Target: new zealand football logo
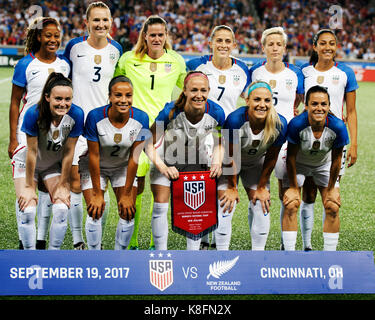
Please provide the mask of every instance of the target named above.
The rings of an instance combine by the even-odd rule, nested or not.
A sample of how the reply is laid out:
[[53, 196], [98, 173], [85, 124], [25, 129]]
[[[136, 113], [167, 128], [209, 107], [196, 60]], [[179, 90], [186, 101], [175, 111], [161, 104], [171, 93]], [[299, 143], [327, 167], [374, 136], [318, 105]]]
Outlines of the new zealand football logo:
[[190, 181], [186, 182], [185, 180], [184, 185], [184, 203], [189, 207], [195, 211], [205, 203], [205, 181]]

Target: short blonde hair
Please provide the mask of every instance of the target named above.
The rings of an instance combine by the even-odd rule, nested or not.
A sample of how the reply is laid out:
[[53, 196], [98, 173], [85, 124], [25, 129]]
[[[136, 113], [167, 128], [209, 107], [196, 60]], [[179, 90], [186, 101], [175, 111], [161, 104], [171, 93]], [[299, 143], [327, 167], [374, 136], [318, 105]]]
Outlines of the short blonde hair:
[[272, 34], [278, 34], [282, 36], [283, 37], [284, 45], [286, 45], [288, 40], [287, 34], [285, 33], [283, 28], [281, 27], [274, 27], [267, 29], [262, 33], [261, 42], [263, 46], [265, 45], [267, 37]]

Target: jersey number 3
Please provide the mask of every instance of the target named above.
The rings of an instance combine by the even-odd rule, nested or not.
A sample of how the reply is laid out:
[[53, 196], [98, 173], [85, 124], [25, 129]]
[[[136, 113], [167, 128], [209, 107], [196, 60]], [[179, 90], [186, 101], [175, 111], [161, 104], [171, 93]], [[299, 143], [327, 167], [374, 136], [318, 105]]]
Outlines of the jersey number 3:
[[94, 74], [96, 77], [92, 79], [92, 81], [97, 82], [99, 82], [101, 78], [101, 73], [100, 75], [101, 67], [94, 67], [95, 72]]

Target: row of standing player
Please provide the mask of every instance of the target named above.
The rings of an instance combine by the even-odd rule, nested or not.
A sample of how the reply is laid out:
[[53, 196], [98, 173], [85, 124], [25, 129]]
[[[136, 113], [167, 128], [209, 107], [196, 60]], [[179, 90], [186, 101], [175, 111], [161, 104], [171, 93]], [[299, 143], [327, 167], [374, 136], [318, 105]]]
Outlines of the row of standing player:
[[[144, 25], [140, 35], [140, 41], [135, 50], [124, 54], [118, 63], [117, 73], [126, 74], [132, 81], [135, 87], [134, 96], [134, 106], [145, 106], [151, 123], [165, 103], [170, 100], [171, 92], [176, 84], [181, 88], [185, 72], [183, 59], [169, 48], [167, 37], [167, 31], [165, 21], [158, 17], [150, 17]], [[76, 103], [84, 108], [106, 104], [98, 103], [100, 90], [88, 90], [94, 84], [107, 84], [113, 74], [114, 67], [122, 53], [120, 47], [113, 41], [107, 41], [107, 35], [111, 21], [109, 10], [103, 4], [96, 4], [88, 8], [87, 20], [89, 32], [87, 39], [83, 38], [72, 40], [65, 52], [72, 65], [73, 88], [80, 88], [74, 91], [74, 99], [81, 97], [81, 102]], [[204, 70], [208, 75], [211, 89], [209, 98], [214, 101], [222, 99], [222, 104], [228, 96], [237, 98], [228, 103], [231, 108], [236, 105], [237, 99], [245, 87], [240, 81], [249, 82], [249, 73], [239, 60], [230, 57], [230, 53], [235, 45], [233, 32], [227, 26], [214, 29], [211, 39], [212, 56], [202, 58], [191, 68], [198, 69], [202, 67], [211, 68], [210, 71]], [[262, 42], [267, 58], [266, 63], [253, 72], [250, 76], [254, 81], [257, 70], [263, 80], [268, 81], [273, 87], [274, 95], [273, 99], [277, 110], [282, 106], [283, 92], [288, 92], [288, 98], [293, 97], [287, 108], [290, 112], [290, 105], [294, 105], [296, 88], [293, 83], [294, 78], [285, 74], [293, 70], [292, 66], [281, 63], [286, 41], [281, 33], [266, 34]], [[355, 115], [355, 104], [351, 97], [354, 90], [347, 85], [353, 78], [332, 74], [319, 76], [314, 75], [310, 77], [312, 82], [316, 80], [319, 84], [326, 85], [322, 81], [331, 82], [340, 88], [344, 85], [343, 95], [346, 95], [348, 120], [352, 143], [350, 152], [352, 164], [356, 157], [356, 134], [353, 130], [353, 109]], [[72, 204], [69, 216], [73, 233], [74, 247], [81, 247], [83, 242], [82, 231], [82, 207], [78, 169], [73, 160], [73, 174], [76, 178], [71, 183], [72, 192], [71, 196]], [[330, 51], [331, 62], [322, 66], [331, 71], [337, 71], [337, 65], [333, 66], [329, 64], [334, 60], [334, 51], [337, 41], [332, 46], [330, 41], [322, 44], [318, 41], [324, 35], [333, 33], [325, 32], [318, 36], [314, 44], [321, 61], [312, 66], [313, 72], [320, 72], [318, 66], [320, 62], [328, 61], [326, 51]], [[138, 194], [136, 204], [136, 222], [132, 240], [130, 245], [134, 248], [138, 247], [137, 238], [142, 189], [144, 185], [144, 177], [148, 169], [147, 157], [141, 162], [138, 170]], [[43, 51], [55, 50], [49, 41], [42, 42], [44, 25], [40, 34], [36, 36], [42, 44], [40, 49], [32, 49], [30, 61], [22, 73], [32, 75], [36, 69], [25, 70], [32, 61], [43, 64]], [[16, 82], [16, 69], [13, 89], [23, 93], [25, 86], [27, 89], [29, 102], [32, 81]], [[153, 220], [157, 226], [158, 216], [167, 216], [163, 213], [158, 215], [154, 212], [165, 212], [165, 205], [157, 199], [153, 205]], [[39, 230], [44, 231], [45, 227], [39, 225], [48, 214], [43, 214], [43, 208], [38, 209], [42, 216], [38, 220], [38, 240], [45, 241], [45, 235], [39, 235]], [[39, 198], [38, 206], [48, 208], [49, 194], [43, 202]], [[57, 25], [52, 22], [44, 23], [45, 24], [58, 30]], [[279, 91], [274, 88], [283, 83], [288, 91], [283, 88]], [[69, 73], [69, 63], [60, 70]], [[14, 140], [11, 139], [10, 151], [14, 150]], [[328, 45], [334, 48], [328, 49], [318, 49]], [[238, 91], [236, 96], [229, 83]], [[272, 79], [262, 78], [269, 73]], [[49, 63], [45, 63], [50, 70], [53, 66]], [[163, 96], [164, 101], [154, 101]], [[105, 211], [101, 222], [105, 223]], [[49, 220], [45, 219], [44, 226], [48, 225]], [[15, 105], [12, 93], [12, 102], [11, 107]], [[344, 74], [351, 74], [344, 68]], [[59, 43], [56, 36], [55, 47]], [[158, 233], [155, 226], [153, 234]], [[40, 65], [37, 70], [43, 70]], [[103, 95], [106, 99], [106, 89]], [[88, 103], [91, 97], [94, 101]], [[108, 210], [108, 204], [104, 207]], [[157, 91], [158, 95], [152, 94]], [[80, 95], [80, 91], [85, 93]]]

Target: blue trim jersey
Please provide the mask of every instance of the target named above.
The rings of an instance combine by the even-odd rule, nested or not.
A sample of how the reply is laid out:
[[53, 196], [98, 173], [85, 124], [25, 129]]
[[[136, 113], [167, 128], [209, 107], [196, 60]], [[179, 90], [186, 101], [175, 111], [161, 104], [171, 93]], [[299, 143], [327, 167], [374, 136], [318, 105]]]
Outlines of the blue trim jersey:
[[343, 113], [345, 93], [357, 90], [359, 87], [353, 70], [342, 62], [335, 62], [334, 66], [329, 70], [322, 72], [315, 69], [314, 65], [307, 63], [301, 67], [304, 78], [305, 95], [312, 86], [319, 85], [324, 87], [327, 89], [330, 96], [330, 110], [337, 118], [343, 119]]
[[26, 145], [26, 136], [21, 130], [23, 118], [27, 109], [39, 102], [43, 88], [48, 77], [51, 72], [57, 72], [61, 73], [68, 78], [70, 71], [70, 62], [62, 55], [57, 55], [55, 61], [51, 63], [44, 63], [37, 59], [33, 53], [30, 53], [18, 61], [14, 71], [12, 82], [16, 86], [24, 88], [25, 90], [23, 97], [23, 106], [20, 112], [19, 117], [17, 131], [17, 138], [19, 143]]
[[87, 116], [88, 112], [95, 108], [102, 106], [108, 103], [108, 86], [110, 81], [113, 77], [116, 65], [123, 51], [121, 45], [114, 40], [108, 39], [108, 45], [101, 49], [95, 49], [88, 44], [86, 36], [70, 40], [65, 49], [64, 55], [72, 64], [71, 75], [74, 90], [73, 101], [77, 105], [81, 106]]
[[117, 128], [112, 125], [108, 116], [108, 111], [111, 106], [107, 105], [95, 109], [89, 112], [86, 121], [83, 136], [89, 141], [99, 142], [100, 151], [100, 168], [104, 169], [119, 168], [126, 167], [128, 163], [131, 148], [134, 142], [147, 140], [150, 136], [148, 115], [142, 110], [132, 107], [129, 109], [130, 116], [126, 124], [121, 128]]
[[281, 146], [286, 142], [287, 132], [287, 120], [282, 115], [278, 114], [282, 126], [277, 127], [278, 135], [276, 139], [272, 142], [267, 144], [263, 144], [264, 134], [264, 130], [257, 134], [254, 134], [251, 128], [248, 115], [248, 107], [243, 106], [231, 113], [227, 118], [223, 127], [229, 131], [223, 135], [230, 143], [239, 144], [241, 149], [241, 167], [247, 168], [264, 156], [270, 146]]
[[62, 161], [64, 148], [63, 147], [69, 137], [78, 138], [83, 133], [84, 123], [84, 117], [83, 110], [79, 107], [73, 104], [72, 104], [68, 113], [64, 115], [58, 126], [54, 126], [52, 123], [47, 134], [41, 132], [38, 125], [39, 109], [38, 105], [35, 105], [28, 109], [25, 115], [22, 127], [23, 132], [30, 136], [38, 137], [38, 152], [36, 166], [37, 169], [42, 171]]
[[[167, 103], [155, 120], [157, 127], [162, 123], [165, 131], [163, 142], [163, 146], [157, 146], [158, 154], [170, 165], [201, 164], [210, 166], [212, 158], [212, 154], [214, 146], [214, 142], [213, 135], [215, 130], [220, 131], [225, 122], [225, 114], [221, 106], [208, 99], [206, 103], [205, 112], [201, 120], [197, 123], [193, 124], [188, 120], [184, 111], [175, 108], [175, 101]], [[197, 163], [197, 157], [199, 157], [199, 163]]]
[[237, 108], [237, 102], [239, 97], [246, 89], [250, 83], [250, 74], [247, 65], [242, 61], [232, 57], [232, 64], [231, 68], [224, 70], [220, 70], [215, 67], [212, 60], [213, 56], [211, 55], [207, 55], [189, 60], [186, 64], [188, 70], [195, 70], [204, 72], [208, 77], [210, 86], [210, 90], [208, 98], [220, 105], [223, 109], [226, 116]]
[[297, 155], [296, 162], [309, 165], [316, 166], [322, 165], [326, 162], [331, 160], [331, 150], [335, 148], [339, 148], [343, 147], [349, 143], [349, 138], [346, 126], [343, 121], [332, 114], [328, 114], [323, 132], [320, 138], [318, 139], [314, 137], [313, 132], [308, 120], [308, 112], [306, 111], [291, 120], [291, 121], [288, 125], [288, 134], [287, 138], [288, 142], [300, 146]]
[[304, 77], [301, 69], [294, 65], [284, 62], [285, 67], [284, 70], [276, 74], [270, 72], [265, 68], [266, 61], [264, 61], [254, 65], [250, 69], [251, 82], [256, 81], [265, 81], [271, 86], [273, 95], [273, 104], [277, 112], [285, 117], [288, 122], [294, 117], [294, 105], [296, 97], [296, 94], [304, 94]]

